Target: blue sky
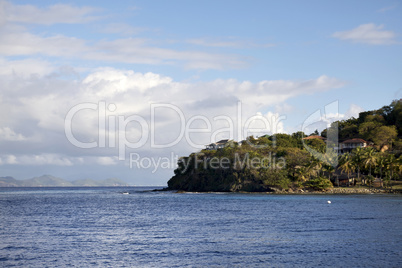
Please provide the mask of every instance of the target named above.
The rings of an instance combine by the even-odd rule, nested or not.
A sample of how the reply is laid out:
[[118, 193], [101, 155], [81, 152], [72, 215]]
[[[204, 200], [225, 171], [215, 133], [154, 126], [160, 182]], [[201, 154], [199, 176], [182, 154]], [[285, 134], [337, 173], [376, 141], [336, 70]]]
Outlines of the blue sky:
[[[48, 173], [68, 179], [88, 178], [99, 179], [118, 177], [135, 185], [164, 185], [172, 174], [173, 165], [165, 168], [130, 168], [129, 154], [134, 152], [150, 162], [187, 154], [216, 139], [228, 137], [229, 133], [211, 133], [229, 126], [222, 120], [212, 120], [217, 116], [226, 116], [239, 123], [236, 110], [241, 102], [243, 122], [256, 115], [269, 120], [276, 128], [267, 129], [266, 133], [280, 132], [311, 131], [301, 127], [309, 115], [336, 101], [339, 109], [327, 117], [343, 120], [356, 115], [361, 111], [379, 108], [402, 96], [402, 1], [153, 1], [0, 1], [0, 147], [0, 176], [12, 176], [23, 179]], [[165, 148], [154, 148], [150, 140], [152, 131], [150, 107], [155, 103], [172, 105], [181, 111], [187, 122], [196, 115], [210, 119], [212, 132], [193, 134], [191, 143], [184, 136], [173, 145]], [[128, 140], [135, 144], [146, 133], [148, 140], [139, 148], [125, 148], [126, 160], [119, 160], [118, 146], [100, 146], [98, 132], [105, 133], [107, 141], [112, 139], [109, 122], [99, 126], [99, 106], [101, 102], [116, 105], [116, 111], [106, 111], [108, 118], [128, 118], [132, 115], [143, 118], [149, 128], [144, 132], [140, 122], [129, 122], [123, 132], [115, 132], [117, 145]], [[165, 112], [157, 114], [154, 127], [156, 143], [167, 144], [180, 135], [181, 122], [176, 112], [165, 108]], [[89, 109], [76, 114], [72, 121], [72, 132], [77, 140], [84, 142], [97, 141], [98, 147], [89, 149], [77, 148], [66, 136], [65, 118], [74, 106], [85, 103], [97, 104], [98, 110]], [[205, 127], [205, 122], [194, 120], [194, 126]], [[321, 118], [323, 127], [330, 119]]]

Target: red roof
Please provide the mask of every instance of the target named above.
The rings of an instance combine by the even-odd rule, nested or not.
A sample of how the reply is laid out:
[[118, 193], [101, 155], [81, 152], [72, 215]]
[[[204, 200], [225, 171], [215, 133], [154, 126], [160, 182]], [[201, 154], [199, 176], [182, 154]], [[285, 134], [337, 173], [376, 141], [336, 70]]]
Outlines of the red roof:
[[313, 135], [303, 138], [303, 140], [318, 139], [325, 140], [325, 138], [317, 135]]
[[368, 143], [364, 140], [359, 138], [352, 138], [354, 139], [349, 139], [342, 142], [343, 143]]

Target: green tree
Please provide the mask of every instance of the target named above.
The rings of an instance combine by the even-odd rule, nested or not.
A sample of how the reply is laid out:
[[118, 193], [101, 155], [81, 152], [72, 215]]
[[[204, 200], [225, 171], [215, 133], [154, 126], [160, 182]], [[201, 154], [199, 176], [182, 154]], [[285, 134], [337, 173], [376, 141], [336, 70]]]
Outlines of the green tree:
[[326, 144], [323, 140], [319, 139], [308, 139], [310, 140], [305, 140], [305, 144], [312, 148], [313, 149], [321, 153], [325, 153], [326, 149]]
[[300, 131], [293, 133], [292, 136], [294, 139], [300, 139], [300, 140], [305, 137], [306, 137], [306, 134], [304, 132]]
[[310, 161], [311, 157], [309, 153], [307, 151], [296, 148], [283, 148], [282, 150], [278, 152], [278, 155], [283, 156], [285, 157], [286, 165], [289, 171], [289, 175], [293, 178], [291, 179], [297, 179], [297, 173], [299, 169], [300, 171], [300, 167], [308, 165]]
[[307, 136], [306, 135], [304, 132], [300, 131], [297, 132], [292, 134], [292, 137], [295, 142], [297, 146], [297, 148], [298, 148], [302, 149], [303, 147], [302, 139]]
[[362, 148], [358, 147], [352, 151], [352, 162], [355, 167], [356, 167], [358, 176], [358, 181], [362, 182], [361, 181], [360, 179], [361, 173], [361, 168], [363, 167], [363, 163], [364, 151]]
[[373, 121], [363, 122], [359, 127], [359, 133], [364, 139], [369, 140], [373, 140], [374, 132], [375, 129], [381, 126], [381, 123]]
[[318, 177], [305, 182], [304, 181], [304, 186], [311, 189], [316, 190], [325, 190], [332, 187], [333, 186], [331, 182], [327, 178], [323, 177]]
[[267, 146], [272, 146], [272, 141], [270, 140], [268, 135], [264, 135], [266, 136], [262, 136], [257, 139], [256, 142], [257, 145], [264, 146], [264, 145]]
[[385, 124], [386, 122], [382, 114], [377, 110], [378, 111], [374, 111], [374, 114], [370, 115], [368, 115], [365, 119], [366, 122], [370, 122], [369, 121], [373, 122], [377, 122], [381, 124]]
[[340, 160], [340, 164], [339, 166], [340, 170], [346, 173], [348, 177], [349, 180], [350, 178], [350, 174], [355, 171], [355, 167], [356, 168], [354, 164], [352, 155], [348, 153], [347, 153], [343, 155], [342, 156]]
[[327, 134], [328, 130], [326, 129], [325, 129], [321, 132], [321, 136], [325, 138], [327, 138]]
[[295, 177], [298, 182], [303, 182], [307, 181], [310, 177], [311, 174], [309, 174], [309, 168], [305, 166], [297, 166], [295, 170]]
[[396, 159], [394, 154], [389, 154], [385, 156], [384, 170], [385, 168], [386, 178], [385, 176], [387, 186], [389, 186], [389, 183], [392, 179], [397, 171], [396, 172], [397, 163], [397, 159]]
[[391, 145], [397, 136], [397, 131], [395, 126], [382, 126], [377, 128], [372, 131], [372, 138], [373, 142], [381, 148], [386, 145]]
[[377, 162], [376, 166], [379, 170], [380, 177], [382, 180], [383, 171], [386, 166], [387, 162], [387, 155], [384, 153], [378, 153], [377, 156]]
[[369, 166], [369, 176], [372, 176], [371, 172], [372, 168], [373, 165], [374, 167], [377, 163], [378, 157], [377, 159], [377, 154], [374, 148], [367, 148], [369, 149], [365, 150], [363, 157], [363, 161], [366, 168]]
[[296, 148], [298, 144], [297, 139], [294, 139], [291, 135], [280, 133], [270, 136], [269, 138], [272, 142], [272, 145], [276, 147], [292, 147]]
[[342, 140], [349, 139], [357, 137], [359, 133], [358, 126], [353, 124], [345, 126], [343, 129], [342, 128], [339, 132], [339, 138]]
[[332, 175], [333, 175], [335, 171], [335, 167], [331, 165], [325, 164], [323, 165], [323, 169], [327, 175], [329, 180], [330, 180]]

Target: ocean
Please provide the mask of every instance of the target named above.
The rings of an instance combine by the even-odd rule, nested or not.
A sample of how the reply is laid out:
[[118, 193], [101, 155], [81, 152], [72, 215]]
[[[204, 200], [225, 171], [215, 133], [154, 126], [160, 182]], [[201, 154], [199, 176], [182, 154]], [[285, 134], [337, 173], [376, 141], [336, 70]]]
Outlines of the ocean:
[[215, 267], [402, 267], [402, 195], [278, 195], [227, 193], [194, 193], [152, 192], [155, 187], [96, 187], [92, 188], [0, 188], [0, 267]]

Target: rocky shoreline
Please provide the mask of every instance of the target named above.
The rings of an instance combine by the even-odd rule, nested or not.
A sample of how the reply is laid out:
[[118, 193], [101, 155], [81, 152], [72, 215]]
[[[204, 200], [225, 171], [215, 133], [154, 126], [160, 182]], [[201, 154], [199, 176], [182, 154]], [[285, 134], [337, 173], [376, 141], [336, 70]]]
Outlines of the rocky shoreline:
[[[257, 194], [255, 193], [262, 194], [287, 194], [291, 195], [314, 194], [328, 195], [337, 194], [346, 194], [344, 195], [351, 194], [402, 194], [402, 190], [385, 189], [371, 188], [332, 188], [327, 190], [319, 191], [300, 189], [295, 190], [291, 189], [286, 190], [272, 189], [275, 191], [269, 192], [246, 192], [242, 191], [238, 192], [231, 192], [234, 193], [244, 193]], [[191, 193], [188, 191], [184, 191], [180, 190], [175, 193]], [[214, 192], [196, 192], [199, 193], [216, 193]], [[166, 188], [162, 190], [167, 190]]]
[[279, 190], [274, 192], [274, 194], [401, 194], [402, 192], [397, 190], [372, 188], [371, 189], [367, 188], [331, 188], [331, 189], [320, 191], [297, 189], [299, 190], [294, 190], [290, 189], [286, 190]]

